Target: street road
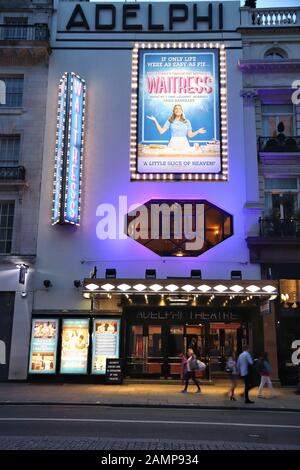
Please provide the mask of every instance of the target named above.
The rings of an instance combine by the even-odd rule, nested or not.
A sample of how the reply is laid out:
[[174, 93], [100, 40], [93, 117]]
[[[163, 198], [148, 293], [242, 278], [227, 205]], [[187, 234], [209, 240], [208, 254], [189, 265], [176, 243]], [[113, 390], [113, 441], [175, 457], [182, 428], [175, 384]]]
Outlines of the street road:
[[300, 450], [300, 412], [281, 412], [226, 410], [143, 408], [124, 408], [95, 406], [21, 405], [2, 405], [0, 409], [0, 449], [65, 449], [70, 448], [77, 449], [126, 449], [130, 448], [141, 449], [157, 449], [238, 448], [278, 448], [297, 446]]

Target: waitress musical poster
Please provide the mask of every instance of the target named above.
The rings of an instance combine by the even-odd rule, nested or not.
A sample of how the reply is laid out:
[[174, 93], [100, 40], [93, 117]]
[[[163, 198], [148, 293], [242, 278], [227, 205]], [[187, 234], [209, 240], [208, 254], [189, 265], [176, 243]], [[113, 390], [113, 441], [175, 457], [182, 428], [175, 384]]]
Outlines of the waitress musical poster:
[[220, 134], [219, 77], [219, 54], [217, 49], [188, 49], [175, 51], [151, 49], [139, 51], [138, 134], [138, 153], [137, 168], [139, 173], [219, 173], [221, 169]]

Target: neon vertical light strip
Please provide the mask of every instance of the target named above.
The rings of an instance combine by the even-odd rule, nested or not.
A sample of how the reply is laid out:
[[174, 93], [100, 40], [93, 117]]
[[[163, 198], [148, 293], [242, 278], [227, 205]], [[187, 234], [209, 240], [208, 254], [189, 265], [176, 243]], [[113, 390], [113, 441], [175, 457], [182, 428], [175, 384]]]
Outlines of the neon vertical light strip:
[[66, 118], [67, 85], [67, 81], [68, 79], [67, 74], [64, 74], [60, 80], [59, 91], [58, 105], [57, 120], [56, 141], [55, 156], [55, 166], [53, 188], [53, 198], [52, 221], [52, 225], [56, 224], [60, 222], [61, 206], [63, 173], [64, 161], [65, 132]]
[[60, 82], [57, 122], [55, 169], [54, 178], [54, 188], [52, 224], [59, 224], [69, 223], [79, 225], [80, 221], [81, 188], [82, 172], [84, 125], [85, 97], [86, 86], [85, 81], [81, 77], [72, 72], [64, 74]]
[[66, 177], [64, 215], [64, 222], [79, 225], [80, 219], [80, 204], [81, 184], [82, 168], [83, 146], [84, 120], [85, 94], [85, 81], [72, 72], [69, 78], [70, 87], [69, 116], [67, 154]]

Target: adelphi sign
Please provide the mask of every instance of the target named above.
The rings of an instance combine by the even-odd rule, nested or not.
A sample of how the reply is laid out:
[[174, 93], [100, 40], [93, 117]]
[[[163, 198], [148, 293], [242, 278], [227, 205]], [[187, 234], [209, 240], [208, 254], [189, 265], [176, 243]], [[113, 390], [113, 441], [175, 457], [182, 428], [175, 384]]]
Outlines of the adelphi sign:
[[[183, 28], [190, 31], [207, 30], [224, 30], [224, 10], [225, 6], [222, 2], [174, 3], [142, 3], [130, 4], [116, 3], [105, 3], [87, 4], [88, 8], [80, 4], [76, 4], [67, 21], [65, 28], [67, 31], [74, 30], [104, 32], [104, 31], [131, 32], [142, 32], [149, 31], [153, 32], [170, 31], [175, 31]], [[228, 2], [234, 4], [238, 2]], [[90, 7], [93, 9], [91, 13]]]

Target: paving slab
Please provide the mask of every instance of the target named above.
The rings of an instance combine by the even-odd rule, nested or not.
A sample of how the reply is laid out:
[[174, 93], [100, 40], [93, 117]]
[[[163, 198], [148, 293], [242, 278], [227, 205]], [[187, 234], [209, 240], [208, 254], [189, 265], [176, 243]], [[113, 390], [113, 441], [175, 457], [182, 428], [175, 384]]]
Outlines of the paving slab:
[[220, 382], [214, 385], [201, 385], [202, 392], [197, 395], [195, 386], [190, 386], [188, 393], [181, 393], [182, 387], [177, 384], [131, 384], [115, 385], [93, 384], [76, 384], [6, 383], [0, 383], [0, 404], [65, 404], [120, 406], [156, 406], [177, 407], [230, 408], [291, 410], [300, 411], [300, 395], [295, 394], [295, 388], [279, 387], [275, 389], [276, 398], [270, 398], [267, 389], [265, 393], [266, 399], [257, 398], [258, 388], [251, 389], [250, 398], [256, 402], [252, 405], [245, 405], [242, 395], [243, 387], [241, 382], [236, 390], [236, 401], [230, 401], [228, 395], [228, 382]]

